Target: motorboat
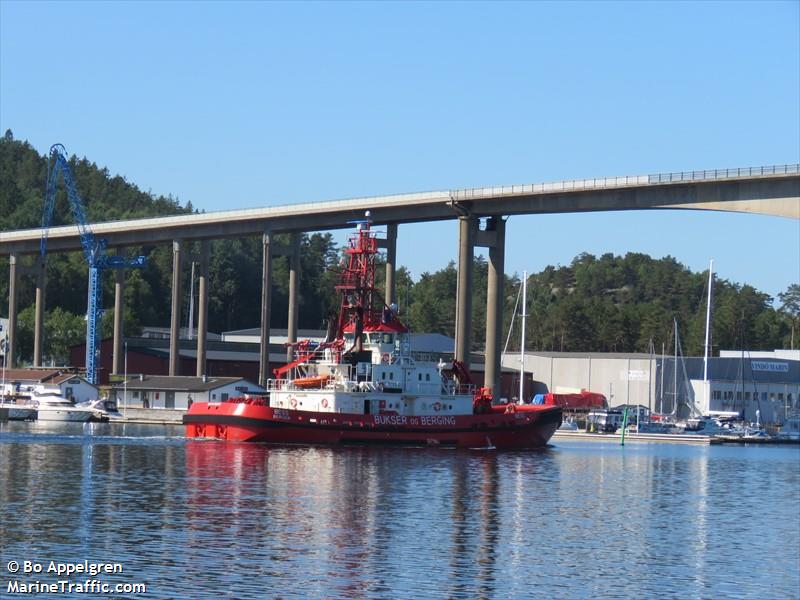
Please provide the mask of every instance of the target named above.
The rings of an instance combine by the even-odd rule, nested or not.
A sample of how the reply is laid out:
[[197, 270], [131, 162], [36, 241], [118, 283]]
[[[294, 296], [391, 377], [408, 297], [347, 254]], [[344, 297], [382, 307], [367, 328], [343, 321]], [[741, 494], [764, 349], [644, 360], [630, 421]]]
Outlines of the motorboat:
[[562, 431], [578, 431], [579, 429], [578, 425], [573, 421], [569, 419], [565, 419], [557, 430]]
[[57, 391], [32, 391], [30, 401], [33, 407], [37, 408], [39, 421], [53, 421], [86, 422], [92, 419], [95, 414], [94, 410], [89, 408], [76, 406], [74, 403], [65, 398]]
[[32, 421], [37, 419], [38, 410], [34, 406], [24, 403], [18, 403], [16, 398], [9, 399], [7, 398], [0, 398], [0, 409], [7, 409], [8, 413], [8, 419], [18, 421]]
[[732, 434], [732, 429], [726, 426], [720, 419], [710, 416], [702, 416], [702, 417], [691, 419], [687, 419], [683, 432], [687, 434], [704, 435], [708, 436], [727, 435]]
[[783, 441], [800, 442], [800, 416], [792, 416], [785, 421], [781, 426], [776, 439]]
[[121, 421], [125, 418], [119, 411], [116, 402], [107, 398], [97, 398], [99, 399], [90, 400], [75, 404], [78, 407], [91, 409], [95, 413], [91, 420], [103, 422], [114, 421]]
[[409, 331], [399, 319], [396, 306], [386, 306], [375, 286], [375, 259], [379, 242], [368, 217], [357, 222], [357, 230], [348, 242], [336, 289], [340, 295], [338, 319], [332, 319], [326, 341], [316, 344], [307, 340], [292, 345], [294, 360], [273, 370], [274, 378], [267, 381], [268, 397], [233, 398], [220, 402], [194, 402], [183, 417], [187, 437], [289, 444], [429, 446], [510, 449], [543, 447], [562, 422], [562, 407], [516, 403], [494, 404], [490, 389], [475, 385], [464, 362], [454, 360], [449, 373], [444, 363], [418, 361], [411, 355]]

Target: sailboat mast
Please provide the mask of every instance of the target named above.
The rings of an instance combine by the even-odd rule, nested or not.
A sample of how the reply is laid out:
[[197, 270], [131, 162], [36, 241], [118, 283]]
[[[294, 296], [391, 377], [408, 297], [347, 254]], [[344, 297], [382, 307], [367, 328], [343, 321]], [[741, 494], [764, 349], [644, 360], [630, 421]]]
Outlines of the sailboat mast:
[[527, 271], [523, 271], [523, 287], [522, 310], [521, 342], [520, 349], [520, 373], [519, 394], [518, 403], [523, 404], [524, 382], [524, 373], [525, 369], [524, 365], [526, 317], [527, 279]]
[[708, 388], [708, 360], [710, 352], [710, 332], [711, 310], [712, 300], [713, 278], [713, 258], [710, 262], [709, 271], [707, 302], [707, 307], [704, 352], [704, 366], [703, 385], [704, 403], [706, 407], [709, 407]]
[[664, 391], [664, 383], [666, 359], [665, 358], [665, 342], [662, 341], [661, 366], [660, 381], [659, 404], [659, 414], [663, 415], [664, 413], [663, 407]]
[[654, 383], [652, 374], [654, 347], [652, 336], [649, 340], [648, 351], [649, 355], [648, 364], [648, 420], [652, 422], [652, 395]]
[[678, 338], [677, 319], [674, 317], [674, 352], [673, 375], [673, 403], [672, 412], [677, 418], [677, 403], [678, 405], [677, 396], [677, 371], [678, 349]]

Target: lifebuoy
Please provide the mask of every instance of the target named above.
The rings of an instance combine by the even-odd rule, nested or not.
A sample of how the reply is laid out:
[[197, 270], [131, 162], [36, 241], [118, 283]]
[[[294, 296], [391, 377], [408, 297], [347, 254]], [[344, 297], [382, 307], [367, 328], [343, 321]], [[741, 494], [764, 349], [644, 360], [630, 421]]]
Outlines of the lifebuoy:
[[440, 411], [442, 406], [440, 402], [436, 402], [433, 406], [434, 410], [438, 412], [439, 411]]
[[290, 407], [293, 409], [296, 409], [297, 405], [297, 399], [293, 397], [289, 400]]
[[321, 404], [322, 408], [328, 408], [328, 402], [327, 398], [323, 398], [321, 401]]
[[382, 354], [381, 359], [382, 364], [389, 364], [391, 356], [386, 352]]
[[511, 414], [516, 412], [516, 405], [512, 403], [511, 403], [506, 406], [505, 413], [507, 414]]

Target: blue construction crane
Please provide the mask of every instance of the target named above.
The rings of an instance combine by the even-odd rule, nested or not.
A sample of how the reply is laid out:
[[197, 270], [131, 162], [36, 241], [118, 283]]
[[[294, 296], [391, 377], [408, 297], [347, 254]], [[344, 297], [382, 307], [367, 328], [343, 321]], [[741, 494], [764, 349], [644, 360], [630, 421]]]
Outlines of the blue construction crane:
[[109, 268], [119, 269], [143, 267], [146, 263], [146, 257], [142, 256], [127, 258], [122, 256], [106, 255], [107, 240], [94, 237], [87, 221], [83, 202], [77, 191], [64, 146], [60, 144], [55, 144], [51, 147], [49, 157], [40, 246], [41, 261], [44, 265], [46, 253], [48, 232], [52, 219], [55, 201], [58, 173], [62, 174], [74, 220], [76, 221], [84, 254], [89, 267], [88, 298], [86, 318], [87, 322], [86, 351], [86, 379], [96, 385], [100, 351], [98, 331], [103, 311], [101, 304], [102, 289], [101, 284], [101, 270]]

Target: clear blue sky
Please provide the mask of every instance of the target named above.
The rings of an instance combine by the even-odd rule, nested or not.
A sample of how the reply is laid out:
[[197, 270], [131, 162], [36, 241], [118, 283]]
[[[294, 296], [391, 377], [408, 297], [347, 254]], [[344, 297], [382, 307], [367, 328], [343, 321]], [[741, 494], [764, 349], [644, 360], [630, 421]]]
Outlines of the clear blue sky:
[[[21, 2], [2, 0], [0, 7], [0, 130], [9, 129], [43, 153], [56, 141], [155, 194], [171, 194], [207, 211], [384, 194], [589, 177], [800, 162], [800, 11], [798, 2], [414, 3]], [[670, 254], [694, 270], [704, 270], [712, 257], [720, 276], [775, 295], [800, 280], [800, 222], [770, 217], [681, 211], [514, 217], [508, 223], [507, 272], [537, 271], [549, 264], [568, 264], [578, 253], [645, 252], [657, 257]], [[456, 255], [456, 225], [452, 222], [401, 227], [397, 259], [415, 275], [441, 268]]]

